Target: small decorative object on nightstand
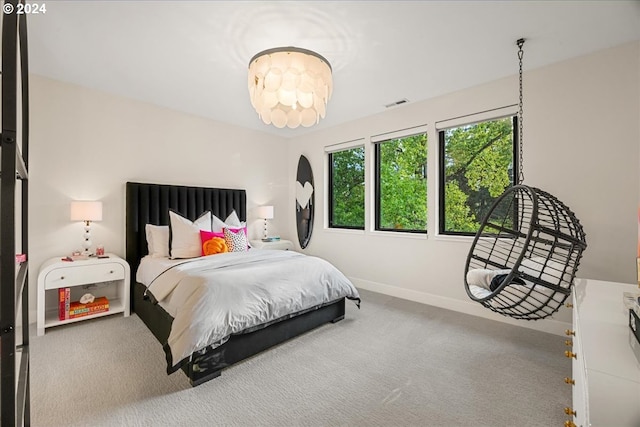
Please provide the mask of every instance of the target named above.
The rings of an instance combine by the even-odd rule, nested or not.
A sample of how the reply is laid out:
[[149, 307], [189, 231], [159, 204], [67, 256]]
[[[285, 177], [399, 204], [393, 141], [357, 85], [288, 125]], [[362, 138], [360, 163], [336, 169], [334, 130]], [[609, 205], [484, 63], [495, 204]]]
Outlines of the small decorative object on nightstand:
[[[63, 258], [57, 257], [50, 259], [42, 265], [38, 276], [37, 299], [37, 336], [43, 336], [46, 328], [122, 312], [126, 318], [130, 313], [130, 268], [127, 262], [114, 254], [105, 254], [106, 258], [91, 257], [85, 260], [74, 260], [70, 257]], [[59, 316], [60, 302], [60, 290], [64, 290], [69, 296], [63, 300], [76, 301], [89, 292], [96, 296], [96, 302], [105, 301], [90, 314], [75, 317]]]
[[277, 240], [268, 241], [260, 240], [251, 240], [250, 242], [252, 247], [257, 249], [276, 250], [295, 250], [292, 242], [288, 240], [279, 239]]

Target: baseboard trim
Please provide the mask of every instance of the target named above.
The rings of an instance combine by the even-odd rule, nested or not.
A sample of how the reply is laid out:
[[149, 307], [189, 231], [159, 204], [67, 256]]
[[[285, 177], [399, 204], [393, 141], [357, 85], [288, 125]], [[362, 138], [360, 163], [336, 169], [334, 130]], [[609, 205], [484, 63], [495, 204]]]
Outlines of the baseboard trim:
[[350, 279], [356, 287], [362, 289], [395, 297], [447, 309], [475, 316], [498, 321], [521, 327], [558, 335], [564, 335], [564, 331], [571, 328], [572, 324], [552, 319], [546, 319], [534, 321], [518, 320], [509, 318], [495, 313], [472, 301], [463, 301], [451, 298], [389, 285], [358, 278], [350, 277]]

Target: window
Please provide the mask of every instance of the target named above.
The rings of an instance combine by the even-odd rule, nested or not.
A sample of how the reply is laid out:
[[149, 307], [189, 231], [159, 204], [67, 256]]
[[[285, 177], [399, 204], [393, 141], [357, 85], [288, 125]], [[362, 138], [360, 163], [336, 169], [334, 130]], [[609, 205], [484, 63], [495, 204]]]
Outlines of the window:
[[517, 117], [506, 117], [447, 129], [439, 131], [440, 152], [439, 229], [441, 234], [474, 235], [494, 202], [506, 189], [514, 184], [514, 176], [518, 175], [516, 158], [517, 148]]
[[329, 171], [329, 228], [364, 229], [365, 221], [365, 179], [364, 162], [365, 154], [364, 147], [361, 146], [334, 152], [328, 153]]
[[427, 229], [427, 186], [426, 171], [427, 149], [427, 133], [423, 133], [414, 135], [382, 141], [375, 144], [375, 229], [387, 231], [417, 232], [426, 233]]

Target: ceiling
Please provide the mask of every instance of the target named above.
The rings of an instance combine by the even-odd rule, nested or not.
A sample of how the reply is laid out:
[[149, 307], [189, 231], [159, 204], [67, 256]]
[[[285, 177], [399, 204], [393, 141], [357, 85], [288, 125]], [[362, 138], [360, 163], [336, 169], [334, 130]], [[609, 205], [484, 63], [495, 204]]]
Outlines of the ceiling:
[[[30, 69], [32, 73], [124, 96], [243, 127], [271, 133], [287, 138], [329, 127], [384, 111], [386, 105], [405, 98], [413, 103], [517, 73], [518, 65], [516, 39], [525, 37], [524, 71], [634, 40], [640, 40], [640, 1], [480, 1], [473, 1], [54, 1], [46, 2], [46, 14], [28, 16]], [[247, 86], [247, 62], [259, 51], [280, 46], [296, 46], [316, 51], [328, 59], [333, 68], [334, 92], [328, 105], [326, 118], [313, 128], [281, 129], [263, 124], [250, 105]]]

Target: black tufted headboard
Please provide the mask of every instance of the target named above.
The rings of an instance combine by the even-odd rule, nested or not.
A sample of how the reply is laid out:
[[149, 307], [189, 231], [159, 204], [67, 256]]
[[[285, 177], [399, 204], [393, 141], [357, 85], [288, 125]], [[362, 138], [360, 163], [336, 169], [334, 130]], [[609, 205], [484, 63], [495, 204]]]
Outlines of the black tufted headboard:
[[188, 218], [194, 220], [201, 214], [208, 210], [223, 220], [235, 209], [240, 221], [246, 221], [246, 190], [196, 187], [128, 182], [126, 186], [126, 258], [131, 268], [132, 284], [135, 280], [135, 276], [140, 259], [148, 253], [145, 231], [145, 224], [164, 225], [169, 225], [169, 208]]

